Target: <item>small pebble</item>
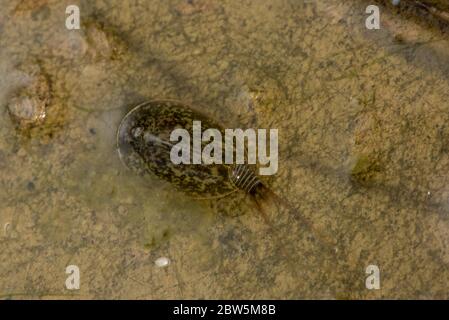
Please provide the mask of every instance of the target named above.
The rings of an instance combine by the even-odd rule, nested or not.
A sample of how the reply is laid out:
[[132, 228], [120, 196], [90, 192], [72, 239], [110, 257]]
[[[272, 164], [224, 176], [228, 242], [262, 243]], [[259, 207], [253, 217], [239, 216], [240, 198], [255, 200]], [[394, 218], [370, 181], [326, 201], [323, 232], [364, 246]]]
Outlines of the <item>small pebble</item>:
[[18, 67], [17, 71], [23, 72], [27, 79], [26, 83], [16, 88], [14, 92], [11, 92], [11, 97], [7, 104], [7, 108], [12, 119], [18, 126], [18, 127], [23, 129], [32, 126], [40, 124], [45, 120], [47, 112], [47, 107], [49, 106], [51, 98], [51, 89], [50, 82], [47, 75], [42, 71], [39, 65], [35, 64], [30, 65], [25, 63], [22, 66]]
[[27, 187], [28, 191], [34, 191], [35, 189], [35, 185], [31, 180], [29, 183], [28, 181]]
[[4, 232], [6, 236], [8, 236], [11, 228], [11, 225], [8, 221], [6, 224], [5, 222], [4, 228]]
[[160, 268], [166, 267], [170, 264], [170, 260], [166, 257], [162, 257], [158, 258], [155, 262], [155, 265]]
[[392, 4], [395, 6], [399, 5], [400, 1], [401, 0], [392, 0]]
[[16, 97], [12, 99], [8, 106], [9, 112], [19, 121], [31, 123], [36, 122], [42, 121], [46, 116], [45, 109], [45, 105], [36, 98], [25, 96], [23, 97]]

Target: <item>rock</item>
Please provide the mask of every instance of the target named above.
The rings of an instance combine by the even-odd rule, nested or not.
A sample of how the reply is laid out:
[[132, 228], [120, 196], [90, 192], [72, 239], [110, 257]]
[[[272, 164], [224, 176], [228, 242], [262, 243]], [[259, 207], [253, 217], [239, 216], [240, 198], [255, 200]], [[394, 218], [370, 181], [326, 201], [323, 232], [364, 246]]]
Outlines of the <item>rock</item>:
[[155, 265], [160, 268], [167, 267], [170, 263], [170, 262], [169, 258], [165, 257], [161, 257], [159, 258], [155, 261]]
[[11, 101], [9, 105], [9, 110], [11, 115], [18, 121], [24, 124], [36, 123], [42, 121], [45, 117], [45, 105], [36, 98], [27, 96], [22, 96], [18, 97], [14, 97]]
[[9, 101], [8, 108], [9, 113], [13, 121], [21, 128], [38, 125], [44, 121], [46, 117], [46, 110], [50, 102], [50, 85], [46, 76], [41, 72], [40, 68], [33, 67], [29, 72], [25, 72], [29, 78], [29, 81], [21, 87], [16, 90]]

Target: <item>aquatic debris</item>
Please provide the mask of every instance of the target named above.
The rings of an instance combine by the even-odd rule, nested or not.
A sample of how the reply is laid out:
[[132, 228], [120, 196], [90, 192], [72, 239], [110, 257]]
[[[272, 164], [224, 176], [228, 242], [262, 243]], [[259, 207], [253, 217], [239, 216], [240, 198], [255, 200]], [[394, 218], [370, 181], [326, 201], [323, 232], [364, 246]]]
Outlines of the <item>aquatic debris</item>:
[[84, 22], [84, 19], [80, 30], [76, 30], [72, 32], [63, 32], [55, 34], [50, 44], [52, 55], [74, 61], [79, 65], [81, 59], [85, 59], [85, 63], [92, 63], [104, 60], [117, 60], [122, 56], [126, 49], [124, 41], [109, 28], [98, 22], [89, 20]]
[[100, 59], [102, 58], [114, 60], [118, 59], [122, 55], [125, 50], [125, 45], [123, 41], [114, 32], [102, 24], [96, 21], [89, 21], [84, 23], [82, 29], [85, 30], [85, 38], [88, 45], [87, 51], [88, 55], [94, 59]]
[[377, 174], [381, 172], [381, 168], [378, 160], [373, 157], [370, 157], [366, 155], [363, 155], [358, 158], [351, 171], [351, 176], [354, 181], [363, 184], [368, 184], [372, 183], [375, 178]]
[[[419, 7], [421, 7], [436, 17], [446, 22], [449, 22], [449, 13], [447, 10], [446, 12], [447, 8], [443, 10], [443, 6], [441, 4], [434, 2], [427, 3], [424, 1], [415, 1], [416, 5]], [[440, 9], [439, 5], [440, 6], [442, 7]]]
[[33, 11], [37, 10], [48, 4], [51, 0], [21, 0], [17, 5], [14, 10], [13, 12], [15, 15], [19, 15], [27, 13]]
[[401, 4], [401, 0], [391, 0], [392, 6], [399, 6], [400, 4], [407, 8], [411, 8], [421, 15], [426, 12], [435, 17], [445, 22], [449, 22], [449, 5], [445, 2], [437, 0], [419, 0], [405, 1]]
[[166, 257], [161, 257], [157, 259], [156, 258], [155, 265], [160, 268], [167, 267], [170, 263], [170, 259]]
[[44, 73], [42, 73], [39, 67], [33, 66], [32, 70], [24, 73], [29, 79], [28, 83], [16, 90], [8, 104], [8, 110], [11, 117], [19, 128], [25, 128], [41, 124], [45, 119], [47, 106], [49, 105], [51, 97], [50, 90], [50, 84], [48, 79]]
[[11, 229], [11, 223], [7, 222], [6, 224], [5, 222], [4, 228], [4, 232], [5, 236], [9, 236]]

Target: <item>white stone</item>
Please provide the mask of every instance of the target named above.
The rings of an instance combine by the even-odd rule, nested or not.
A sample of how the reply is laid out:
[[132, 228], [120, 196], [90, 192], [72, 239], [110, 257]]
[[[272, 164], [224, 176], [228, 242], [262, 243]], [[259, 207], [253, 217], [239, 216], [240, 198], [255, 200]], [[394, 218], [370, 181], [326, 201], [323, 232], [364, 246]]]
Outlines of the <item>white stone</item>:
[[155, 264], [156, 266], [161, 268], [166, 267], [170, 264], [170, 260], [166, 257], [162, 257], [158, 258], [155, 262]]

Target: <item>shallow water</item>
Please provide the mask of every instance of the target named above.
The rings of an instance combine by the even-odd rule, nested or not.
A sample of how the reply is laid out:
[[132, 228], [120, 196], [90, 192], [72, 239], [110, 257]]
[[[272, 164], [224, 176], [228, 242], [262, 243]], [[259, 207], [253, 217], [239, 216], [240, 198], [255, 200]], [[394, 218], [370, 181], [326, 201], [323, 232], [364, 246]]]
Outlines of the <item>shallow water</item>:
[[[440, 27], [389, 7], [381, 7], [381, 30], [365, 30], [365, 1], [144, 1], [0, 1], [0, 296], [4, 298], [52, 298], [56, 297], [156, 299], [175, 298], [448, 298], [449, 262], [449, 126], [449, 38]], [[172, 98], [194, 105], [229, 127], [279, 128], [279, 173], [267, 180], [269, 187], [290, 202], [297, 212], [275, 210], [271, 213], [278, 235], [269, 233], [263, 220], [239, 195], [220, 201], [200, 201], [192, 199], [157, 179], [140, 179], [121, 165], [115, 147], [115, 134], [121, 117], [135, 104], [153, 98]], [[32, 128], [18, 128], [6, 108], [17, 87], [27, 82], [27, 73], [34, 65], [51, 83], [51, 100], [47, 107], [45, 121]], [[81, 10], [82, 30], [65, 29], [65, 7], [77, 3]], [[365, 288], [367, 265], [378, 265], [382, 283], [379, 291]], [[80, 290], [66, 290], [66, 266], [77, 265], [81, 273]], [[330, 250], [325, 249], [314, 233], [302, 223], [302, 216], [313, 222], [313, 228], [333, 239]], [[154, 263], [160, 256], [170, 258], [170, 264], [162, 269]]]

